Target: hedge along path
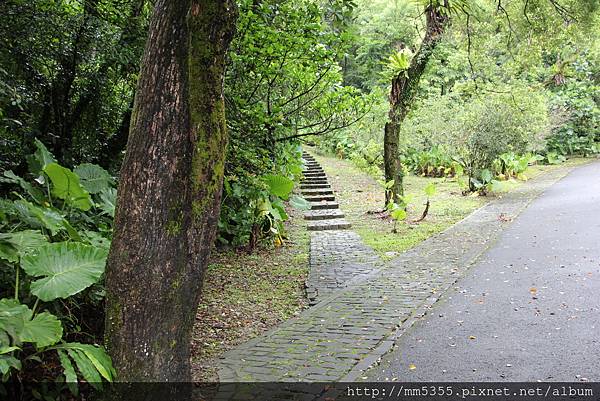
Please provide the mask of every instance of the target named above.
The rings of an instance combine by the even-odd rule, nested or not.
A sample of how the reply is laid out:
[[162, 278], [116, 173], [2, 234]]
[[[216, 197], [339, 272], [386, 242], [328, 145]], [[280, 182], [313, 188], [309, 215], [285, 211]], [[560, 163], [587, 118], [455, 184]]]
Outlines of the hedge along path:
[[309, 272], [306, 282], [306, 290], [310, 305], [314, 305], [337, 289], [346, 286], [349, 281], [356, 278], [365, 276], [382, 266], [381, 261], [376, 253], [362, 241], [358, 234], [350, 230], [351, 224], [344, 219], [345, 215], [335, 200], [335, 195], [324, 171], [314, 157], [307, 152], [303, 152], [304, 166], [304, 179], [301, 184], [301, 190], [303, 197], [311, 202], [311, 209], [305, 212], [304, 217], [308, 222], [307, 229], [311, 232], [310, 245]]
[[535, 178], [503, 197], [489, 203], [445, 231], [434, 236], [370, 273], [358, 276], [346, 283], [346, 287], [331, 292], [314, 306], [276, 328], [224, 354], [220, 362], [219, 376], [221, 382], [326, 381], [354, 381], [393, 347], [395, 340], [436, 302], [441, 294], [467, 272], [476, 259], [492, 244], [502, 230], [541, 192], [568, 173], [573, 167], [563, 166]]

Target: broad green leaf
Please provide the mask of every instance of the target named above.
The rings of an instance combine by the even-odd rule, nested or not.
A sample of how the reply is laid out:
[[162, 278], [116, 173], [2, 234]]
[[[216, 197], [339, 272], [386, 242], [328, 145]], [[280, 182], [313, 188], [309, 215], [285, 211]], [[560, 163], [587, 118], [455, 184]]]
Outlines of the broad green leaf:
[[273, 208], [271, 212], [276, 219], [276, 220], [285, 221], [290, 217], [286, 213], [284, 205], [280, 199], [277, 199], [271, 203]]
[[289, 202], [291, 206], [295, 208], [295, 209], [304, 210], [310, 210], [311, 208], [310, 202], [307, 201], [307, 200], [300, 196], [296, 195], [292, 195]]
[[65, 383], [66, 381], [68, 387], [72, 394], [78, 395], [78, 382], [76, 373], [70, 359], [64, 351], [60, 349], [57, 349], [58, 356], [64, 371], [65, 379]]
[[[26, 342], [35, 343], [38, 348], [52, 345], [59, 341], [62, 337], [63, 330], [60, 322], [57, 317], [47, 312], [44, 312], [37, 314], [30, 320], [26, 319], [24, 322], [24, 326], [20, 336], [21, 342]], [[31, 315], [31, 310], [28, 314]]]
[[[26, 305], [21, 304], [17, 301], [13, 299], [2, 299], [0, 302], [0, 331], [4, 331], [12, 338], [13, 344], [18, 345], [24, 342], [33, 343], [38, 347], [43, 347], [54, 344], [60, 340], [62, 336], [62, 327], [60, 321], [53, 315], [47, 312], [40, 313], [34, 316], [32, 310]], [[2, 347], [6, 347], [10, 344], [0, 344]]]
[[[20, 335], [23, 329], [25, 319], [31, 314], [31, 310], [26, 306], [13, 299], [4, 298], [0, 300], [0, 333], [5, 333], [12, 339], [13, 343], [19, 345], [20, 343]], [[5, 343], [8, 341], [4, 336], [4, 340], [0, 341], [0, 346], [6, 347], [11, 344]]]
[[20, 350], [22, 348], [15, 346], [1, 346], [0, 349], [0, 355], [10, 353], [16, 350]]
[[84, 379], [91, 385], [98, 390], [102, 389], [101, 382], [101, 377], [92, 362], [88, 358], [83, 351], [81, 351], [75, 348], [66, 347], [68, 354], [75, 362]]
[[50, 244], [40, 248], [38, 253], [34, 255], [27, 255], [21, 259], [21, 266], [26, 273], [34, 277], [43, 277], [31, 283], [31, 292], [43, 301], [51, 301], [58, 298], [66, 298], [83, 290], [98, 281], [104, 271], [107, 254], [107, 250], [78, 243], [61, 242]]
[[74, 169], [74, 173], [78, 175], [81, 181], [81, 185], [91, 194], [97, 194], [104, 190], [109, 189], [111, 184], [113, 183], [113, 179], [107, 171], [98, 165], [88, 163], [84, 163]]
[[76, 207], [81, 210], [86, 211], [92, 207], [92, 202], [89, 194], [81, 185], [78, 176], [70, 170], [55, 163], [49, 163], [44, 169], [44, 171], [51, 180], [53, 185], [52, 192], [55, 196]]
[[0, 355], [0, 373], [3, 375], [9, 372], [10, 369], [13, 368], [16, 370], [21, 370], [22, 366], [21, 361], [14, 357], [10, 355]]
[[0, 242], [8, 243], [22, 256], [48, 243], [46, 236], [35, 230], [24, 230], [24, 231], [2, 234], [0, 234]]
[[0, 258], [8, 261], [9, 262], [14, 263], [18, 262], [19, 258], [18, 252], [17, 251], [13, 246], [9, 244], [4, 242], [0, 242]]
[[47, 165], [51, 164], [56, 162], [56, 161], [52, 154], [48, 150], [43, 143], [36, 138], [35, 143], [37, 149], [35, 153], [27, 158], [28, 159], [29, 169], [32, 174], [37, 175], [41, 173]]
[[116, 205], [117, 190], [113, 188], [109, 188], [100, 192], [100, 198], [102, 202], [100, 206], [104, 214], [114, 217]]
[[484, 185], [491, 182], [493, 178], [492, 174], [489, 169], [485, 169], [481, 171], [481, 179]]
[[436, 192], [436, 187], [434, 182], [430, 182], [424, 189], [425, 193], [428, 197], [432, 197]]
[[32, 204], [32, 203], [22, 200], [16, 200], [14, 203], [14, 209], [20, 219], [29, 225], [35, 227], [47, 228], [54, 236], [60, 231], [64, 229], [63, 224], [64, 219], [56, 210], [48, 208], [43, 208]]
[[397, 208], [391, 212], [391, 217], [395, 220], [404, 220], [407, 216], [407, 212], [402, 208]]
[[281, 198], [287, 200], [294, 187], [294, 182], [290, 179], [286, 177], [279, 175], [265, 175], [263, 178], [264, 182], [269, 186], [269, 190], [271, 194]]

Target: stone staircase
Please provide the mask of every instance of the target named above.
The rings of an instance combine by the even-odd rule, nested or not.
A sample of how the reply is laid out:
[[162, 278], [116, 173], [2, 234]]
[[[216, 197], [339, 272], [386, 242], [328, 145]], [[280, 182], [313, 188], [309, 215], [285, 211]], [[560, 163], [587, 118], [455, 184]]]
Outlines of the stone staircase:
[[307, 227], [309, 231], [338, 230], [349, 229], [352, 225], [344, 219], [345, 215], [339, 208], [339, 204], [335, 200], [335, 196], [333, 191], [322, 168], [316, 160], [308, 152], [303, 152], [303, 158], [305, 161], [304, 179], [301, 184], [301, 189], [302, 195], [311, 205], [311, 209], [304, 214], [304, 218], [309, 221]]

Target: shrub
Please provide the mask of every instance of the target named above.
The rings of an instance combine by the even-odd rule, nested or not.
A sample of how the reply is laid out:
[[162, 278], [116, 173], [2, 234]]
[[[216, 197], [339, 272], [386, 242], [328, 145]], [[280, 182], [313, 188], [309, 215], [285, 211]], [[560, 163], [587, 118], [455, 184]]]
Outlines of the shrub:
[[[40, 368], [48, 375], [55, 375], [58, 393], [67, 388], [74, 394], [78, 393], [78, 377], [83, 379], [95, 388], [100, 388], [102, 380], [113, 381], [115, 373], [110, 359], [101, 346], [80, 343], [84, 339], [100, 339], [102, 321], [103, 275], [111, 236], [116, 192], [113, 179], [107, 171], [96, 165], [83, 164], [71, 170], [58, 164], [43, 144], [36, 140], [37, 151], [28, 159], [30, 173], [23, 179], [8, 169], [0, 178], [0, 182], [12, 191], [11, 197], [0, 199], [0, 370], [3, 382], [27, 380], [29, 371]], [[76, 311], [85, 312], [86, 320], [80, 319]], [[58, 398], [44, 393], [45, 400]]]

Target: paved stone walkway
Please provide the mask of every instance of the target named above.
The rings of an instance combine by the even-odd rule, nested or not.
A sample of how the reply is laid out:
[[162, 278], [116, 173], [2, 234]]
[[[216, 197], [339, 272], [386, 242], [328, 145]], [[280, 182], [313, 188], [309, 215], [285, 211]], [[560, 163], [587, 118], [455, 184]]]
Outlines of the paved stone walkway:
[[[327, 196], [327, 199], [311, 202], [311, 210], [305, 212], [305, 219], [309, 221], [308, 228], [311, 232], [310, 246], [309, 273], [306, 283], [307, 296], [311, 305], [315, 305], [334, 291], [344, 287], [354, 278], [363, 277], [377, 269], [382, 267], [382, 263], [378, 256], [370, 247], [366, 246], [358, 235], [348, 229], [352, 226], [344, 219], [345, 215], [335, 200], [335, 195], [327, 181], [327, 177], [320, 165], [311, 155], [305, 152], [303, 156], [306, 167], [304, 171], [305, 178], [302, 182], [301, 187], [302, 195], [308, 199], [318, 196]], [[310, 176], [320, 174], [314, 178]]]
[[433, 304], [441, 293], [465, 273], [480, 254], [485, 251], [503, 229], [532, 199], [567, 173], [569, 168], [563, 167], [540, 176], [507, 195], [483, 207], [459, 223], [390, 261], [386, 266], [368, 273], [357, 275], [345, 283], [346, 287], [331, 292], [315, 306], [259, 337], [240, 346], [222, 356], [219, 373], [220, 382], [262, 381], [352, 381], [361, 376], [365, 370], [391, 349], [396, 338]]

